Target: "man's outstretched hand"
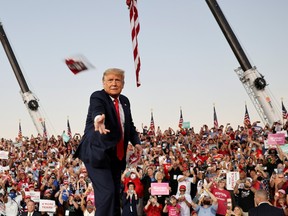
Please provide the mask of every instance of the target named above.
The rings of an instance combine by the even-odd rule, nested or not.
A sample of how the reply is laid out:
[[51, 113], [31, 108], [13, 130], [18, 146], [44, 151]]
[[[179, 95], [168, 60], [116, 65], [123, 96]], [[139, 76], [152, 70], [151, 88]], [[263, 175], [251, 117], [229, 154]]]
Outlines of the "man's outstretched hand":
[[106, 134], [111, 131], [105, 128], [105, 115], [103, 114], [101, 115], [96, 117], [95, 121], [94, 122], [95, 131], [99, 131], [100, 134]]

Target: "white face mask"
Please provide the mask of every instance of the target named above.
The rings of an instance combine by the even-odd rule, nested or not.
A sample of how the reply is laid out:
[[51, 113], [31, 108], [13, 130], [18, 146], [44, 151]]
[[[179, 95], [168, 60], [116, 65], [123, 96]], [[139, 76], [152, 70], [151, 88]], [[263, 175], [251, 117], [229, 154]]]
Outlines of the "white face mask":
[[136, 178], [136, 174], [132, 173], [130, 176], [131, 179], [135, 179]]
[[281, 125], [276, 125], [275, 127], [275, 131], [281, 131]]

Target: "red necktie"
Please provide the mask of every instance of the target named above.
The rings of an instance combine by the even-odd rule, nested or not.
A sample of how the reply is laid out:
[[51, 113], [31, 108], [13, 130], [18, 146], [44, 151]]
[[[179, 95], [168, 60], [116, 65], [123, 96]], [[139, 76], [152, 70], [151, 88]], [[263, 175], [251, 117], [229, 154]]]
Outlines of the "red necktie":
[[117, 156], [120, 161], [123, 159], [124, 155], [124, 142], [122, 128], [121, 119], [120, 119], [119, 102], [117, 98], [115, 99], [114, 100], [114, 104], [116, 111], [118, 122], [120, 129], [121, 134], [121, 138], [118, 143], [117, 146]]

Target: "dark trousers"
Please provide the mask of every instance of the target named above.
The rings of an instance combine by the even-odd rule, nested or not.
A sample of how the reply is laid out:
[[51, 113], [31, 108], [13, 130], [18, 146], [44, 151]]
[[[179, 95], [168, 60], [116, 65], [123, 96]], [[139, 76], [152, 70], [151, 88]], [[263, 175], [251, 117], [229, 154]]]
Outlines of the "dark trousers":
[[89, 163], [85, 164], [88, 172], [89, 178], [91, 179], [94, 191], [96, 211], [95, 216], [121, 216], [120, 201], [120, 196], [121, 174], [121, 162], [116, 158], [118, 157], [113, 157], [111, 163], [111, 169], [104, 169], [96, 168], [92, 167]]

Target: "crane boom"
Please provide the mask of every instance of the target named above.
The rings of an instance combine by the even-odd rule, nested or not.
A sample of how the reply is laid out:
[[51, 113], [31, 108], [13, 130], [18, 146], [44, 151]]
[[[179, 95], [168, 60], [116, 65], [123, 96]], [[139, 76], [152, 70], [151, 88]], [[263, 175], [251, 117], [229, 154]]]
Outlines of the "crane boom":
[[251, 65], [237, 38], [232, 30], [216, 0], [206, 0], [206, 4], [207, 3], [213, 15], [221, 29], [239, 63], [240, 67], [235, 70], [246, 91], [248, 94], [260, 117], [265, 124], [272, 125], [276, 122], [281, 120], [281, 116], [279, 111], [278, 111], [272, 98], [266, 88], [267, 84], [264, 76], [260, 74], [256, 68]]
[[10, 44], [3, 27], [2, 23], [0, 23], [0, 40], [7, 56], [9, 61], [17, 80], [21, 90], [21, 95], [25, 105], [28, 110], [29, 113], [36, 128], [37, 132], [41, 134], [43, 131], [43, 120], [44, 120], [41, 113], [39, 109], [39, 105], [38, 100], [30, 90], [24, 77]]

